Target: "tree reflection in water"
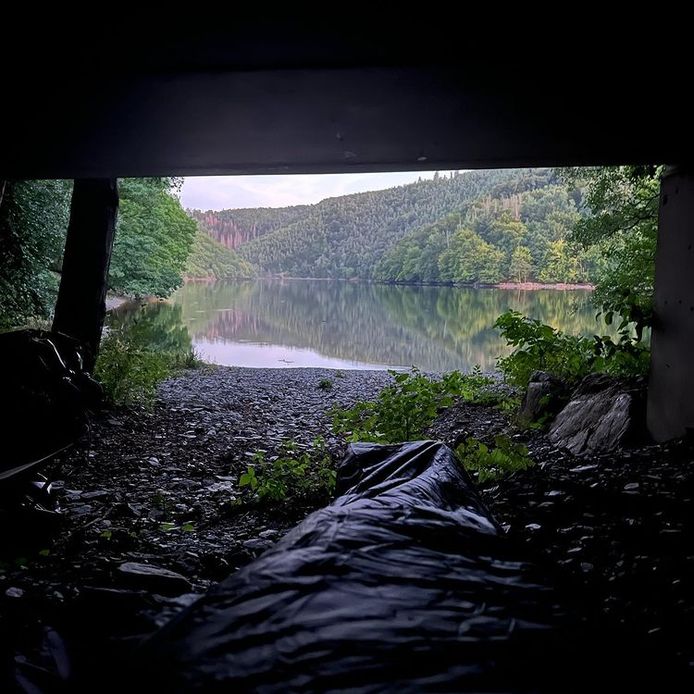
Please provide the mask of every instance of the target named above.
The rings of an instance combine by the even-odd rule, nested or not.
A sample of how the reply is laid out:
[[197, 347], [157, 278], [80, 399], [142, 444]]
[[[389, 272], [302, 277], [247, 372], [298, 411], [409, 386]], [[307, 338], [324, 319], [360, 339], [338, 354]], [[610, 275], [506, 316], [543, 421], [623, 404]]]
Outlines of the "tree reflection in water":
[[[597, 323], [586, 291], [529, 291], [443, 287], [399, 286], [333, 281], [270, 281], [258, 280], [186, 285], [173, 296], [173, 305], [158, 303], [147, 306], [138, 313], [138, 324], [151, 314], [154, 325], [152, 335], [155, 340], [185, 340], [189, 333], [195, 345], [215, 345], [214, 355], [220, 363], [233, 364], [234, 345], [258, 346], [258, 352], [269, 345], [310, 351], [321, 357], [352, 363], [404, 366], [414, 365], [430, 371], [467, 370], [478, 364], [485, 370], [493, 369], [497, 357], [509, 351], [492, 324], [500, 314], [511, 307], [566, 332], [590, 334], [605, 332], [605, 325]], [[279, 366], [275, 352], [267, 351], [274, 355], [265, 366]]]

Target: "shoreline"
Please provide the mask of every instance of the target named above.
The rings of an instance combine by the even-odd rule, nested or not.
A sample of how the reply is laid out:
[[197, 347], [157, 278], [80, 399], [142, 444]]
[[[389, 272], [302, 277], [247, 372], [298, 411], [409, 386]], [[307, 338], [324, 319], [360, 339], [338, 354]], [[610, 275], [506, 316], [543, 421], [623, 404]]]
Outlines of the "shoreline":
[[557, 291], [568, 291], [583, 290], [592, 291], [595, 289], [595, 285], [588, 283], [578, 283], [574, 284], [568, 283], [548, 283], [526, 282], [520, 283], [504, 282], [493, 285], [494, 288], [503, 289], [515, 289], [525, 291], [533, 291], [545, 289], [549, 289]]
[[393, 280], [374, 280], [359, 278], [294, 277], [282, 276], [259, 276], [254, 278], [184, 278], [184, 284], [208, 284], [219, 282], [271, 281], [284, 282], [340, 282], [359, 283], [392, 286], [429, 287], [447, 287], [477, 289], [495, 289], [525, 291], [549, 290], [558, 291], [591, 291], [595, 290], [595, 285], [590, 283], [551, 283], [529, 282], [502, 282], [493, 284], [477, 283], [436, 282], [409, 282]]

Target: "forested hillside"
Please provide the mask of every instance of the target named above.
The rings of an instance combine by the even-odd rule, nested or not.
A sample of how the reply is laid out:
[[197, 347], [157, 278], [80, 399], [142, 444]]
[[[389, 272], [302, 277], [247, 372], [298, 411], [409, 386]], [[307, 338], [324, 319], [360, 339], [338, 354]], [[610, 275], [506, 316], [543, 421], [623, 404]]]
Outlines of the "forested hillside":
[[315, 205], [294, 207], [192, 212], [210, 231], [211, 235], [234, 248], [262, 274], [280, 274], [297, 277], [358, 278], [400, 282], [434, 282], [493, 283], [504, 281], [576, 282], [589, 280], [594, 270], [593, 260], [569, 245], [566, 239], [579, 217], [576, 201], [549, 168], [530, 170], [498, 170], [455, 173], [385, 190], [326, 199]]
[[496, 283], [502, 281], [525, 282], [532, 280], [547, 283], [572, 283], [590, 281], [596, 272], [597, 255], [579, 250], [567, 240], [580, 217], [576, 204], [565, 186], [554, 184], [549, 178], [547, 186], [510, 195], [490, 195], [479, 199], [460, 212], [449, 215], [408, 235], [386, 253], [373, 271], [374, 278], [386, 281], [429, 282]]
[[230, 209], [218, 211], [212, 211], [188, 210], [189, 214], [202, 225], [213, 239], [230, 249], [234, 249], [240, 245], [246, 243], [285, 226], [289, 225], [305, 216], [309, 213], [310, 206], [303, 205], [283, 208], [268, 208]]
[[250, 278], [254, 277], [256, 273], [250, 264], [233, 251], [212, 238], [209, 233], [199, 225], [190, 255], [188, 258], [184, 274], [189, 279], [217, 279]]

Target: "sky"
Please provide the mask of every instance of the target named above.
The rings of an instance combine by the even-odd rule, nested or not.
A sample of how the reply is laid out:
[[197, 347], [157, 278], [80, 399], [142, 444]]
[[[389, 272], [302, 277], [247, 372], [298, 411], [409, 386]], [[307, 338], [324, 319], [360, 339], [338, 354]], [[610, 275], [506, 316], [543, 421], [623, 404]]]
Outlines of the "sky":
[[409, 172], [331, 174], [317, 175], [218, 176], [214, 177], [191, 177], [185, 178], [181, 194], [181, 201], [184, 208], [207, 210], [254, 207], [277, 207], [317, 203], [322, 199], [354, 193], [388, 188], [413, 182], [420, 178], [433, 178], [434, 172]]

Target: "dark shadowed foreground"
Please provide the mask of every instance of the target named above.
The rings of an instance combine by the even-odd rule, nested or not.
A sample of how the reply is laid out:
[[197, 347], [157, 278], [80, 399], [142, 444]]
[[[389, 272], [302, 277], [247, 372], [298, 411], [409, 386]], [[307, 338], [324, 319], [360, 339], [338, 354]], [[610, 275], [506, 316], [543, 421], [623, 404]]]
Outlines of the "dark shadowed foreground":
[[[301, 568], [310, 576], [300, 589], [319, 592], [301, 603], [312, 615], [326, 582], [319, 577], [324, 564], [329, 581], [367, 565], [377, 571], [386, 555], [403, 557], [382, 580], [375, 572], [348, 606], [356, 610], [367, 597], [396, 619], [409, 614], [415, 627], [389, 651], [377, 636], [385, 621], [367, 621], [363, 630], [364, 651], [374, 666], [372, 689], [401, 688], [416, 668], [425, 668], [444, 683], [420, 684], [420, 690], [462, 689], [463, 683], [444, 679], [451, 668], [470, 690], [596, 690], [615, 690], [690, 691], [694, 666], [694, 522], [691, 510], [694, 493], [694, 446], [688, 440], [663, 446], [649, 446], [579, 459], [551, 444], [541, 431], [518, 431], [498, 409], [461, 402], [441, 413], [427, 434], [452, 446], [469, 435], [486, 440], [501, 432], [527, 444], [536, 465], [500, 481], [477, 485], [477, 490], [505, 532], [498, 538], [465, 477], [456, 472], [462, 487], [436, 511], [435, 496], [422, 497], [424, 481], [439, 484], [432, 472], [405, 465], [401, 481], [386, 484], [416, 492], [391, 543], [369, 544], [367, 534], [342, 543], [347, 560], [341, 565], [319, 555]], [[191, 615], [156, 639], [159, 666], [148, 649], [143, 674], [133, 673], [132, 662], [142, 640], [221, 580], [268, 602], [253, 628], [269, 627], [268, 662], [279, 659], [272, 641], [280, 632], [273, 616], [281, 584], [297, 587], [281, 554], [295, 557], [297, 530], [279, 548], [272, 543], [315, 507], [279, 503], [265, 509], [236, 503], [239, 476], [257, 449], [273, 453], [288, 438], [305, 447], [320, 434], [336, 460], [342, 457], [343, 443], [331, 433], [327, 410], [373, 397], [391, 378], [383, 372], [209, 368], [186, 372], [162, 385], [155, 408], [109, 411], [91, 419], [91, 434], [47, 469], [61, 513], [55, 521], [54, 536], [32, 546], [0, 547], [0, 691], [11, 691], [15, 676], [44, 692], [75, 690], [78, 680], [90, 691], [142, 689], [145, 674], [153, 674], [152, 691], [162, 691], [166, 671], [183, 678], [181, 667], [168, 661], [177, 653], [194, 669], [214, 653], [207, 639], [194, 651], [190, 641], [200, 628]], [[463, 596], [459, 606], [461, 650], [448, 637], [446, 618], [428, 636], [415, 636], [422, 623], [438, 623], [437, 602], [447, 607], [471, 587], [462, 574], [469, 568], [482, 573], [507, 560], [526, 588], [501, 583], [501, 596], [529, 601], [494, 612], [490, 585], [480, 584], [483, 605]], [[497, 629], [515, 619], [511, 634], [475, 645], [469, 635], [485, 633], [481, 625], [488, 616]], [[335, 527], [338, 516], [346, 529], [355, 513], [343, 496], [339, 505], [318, 512]], [[239, 629], [237, 618], [213, 623], [223, 652]], [[407, 589], [411, 582], [426, 593], [440, 585], [434, 601], [418, 612]], [[388, 507], [378, 490], [367, 493], [364, 480], [357, 489], [365, 496], [356, 506]], [[458, 526], [467, 507], [483, 519], [483, 532]], [[381, 520], [373, 510], [373, 532], [395, 529], [395, 510]], [[239, 610], [224, 588], [202, 601], [206, 611], [218, 599]], [[327, 660], [344, 657], [333, 634], [324, 640]], [[6, 523], [2, 540], [14, 540], [22, 527], [15, 517]], [[270, 547], [272, 553], [255, 568], [233, 574]], [[437, 530], [413, 532], [407, 523], [416, 516]], [[332, 540], [317, 528], [303, 537], [328, 545]], [[479, 654], [478, 673], [455, 669]], [[340, 494], [357, 483], [342, 469]], [[427, 563], [413, 561], [411, 552], [427, 550]], [[344, 612], [337, 609], [337, 630], [347, 623]], [[297, 635], [312, 627], [308, 620], [297, 625]], [[247, 641], [248, 657], [261, 641]], [[528, 620], [543, 625], [541, 630], [528, 630]], [[332, 389], [319, 387], [323, 379], [332, 379]], [[401, 663], [391, 668], [397, 650]], [[317, 641], [306, 652], [315, 656]], [[387, 602], [396, 593], [402, 601]]]
[[217, 586], [149, 640], [138, 655], [140, 669], [131, 681], [147, 679], [167, 690], [242, 691], [477, 691], [572, 690], [595, 681], [637, 684], [636, 678], [653, 675], [653, 660], [638, 660], [627, 639], [605, 650], [605, 633], [584, 639], [562, 608], [561, 601], [533, 566], [520, 560], [486, 509], [449, 447], [427, 440], [397, 446], [353, 445], [339, 468], [337, 501], [311, 515], [264, 555]]

